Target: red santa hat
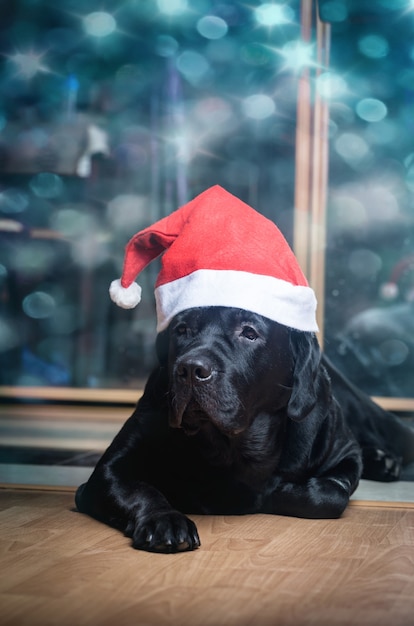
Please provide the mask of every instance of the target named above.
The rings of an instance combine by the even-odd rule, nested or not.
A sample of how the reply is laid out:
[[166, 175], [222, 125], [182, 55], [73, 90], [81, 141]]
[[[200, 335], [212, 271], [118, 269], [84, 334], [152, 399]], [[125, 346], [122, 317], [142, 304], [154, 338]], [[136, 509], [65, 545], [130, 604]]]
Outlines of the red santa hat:
[[170, 215], [134, 235], [126, 247], [122, 277], [112, 282], [110, 289], [111, 299], [122, 308], [133, 308], [141, 300], [141, 289], [135, 281], [139, 273], [153, 260], [163, 253], [162, 266], [155, 285], [158, 331], [165, 329], [176, 314], [190, 308], [205, 306], [227, 306], [248, 310], [290, 327], [303, 331], [317, 331], [315, 294], [309, 286], [290, 247], [276, 225], [218, 185], [208, 189]]

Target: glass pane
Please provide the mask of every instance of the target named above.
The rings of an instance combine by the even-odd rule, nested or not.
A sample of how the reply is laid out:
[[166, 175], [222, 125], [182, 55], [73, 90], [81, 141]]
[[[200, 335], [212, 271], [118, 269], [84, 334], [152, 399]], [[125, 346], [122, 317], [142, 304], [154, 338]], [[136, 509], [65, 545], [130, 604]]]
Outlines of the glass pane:
[[135, 232], [176, 209], [207, 187], [218, 183], [276, 221], [291, 242], [294, 178], [295, 122], [298, 72], [309, 59], [309, 49], [300, 45], [299, 2], [235, 2], [231, 0], [126, 0], [104, 3], [88, 0], [68, 0], [64, 3], [39, 0], [14, 0], [1, 6], [0, 86], [3, 98], [0, 116], [0, 384], [81, 387], [136, 387], [142, 383], [154, 361], [155, 322], [153, 288], [158, 266], [154, 262], [139, 279], [145, 293], [137, 310], [126, 312], [111, 304], [107, 292], [110, 282], [121, 274], [124, 245]]
[[322, 16], [332, 21], [331, 68], [319, 78], [319, 87], [330, 100], [330, 159], [327, 248], [325, 351], [344, 372], [365, 391], [377, 396], [414, 397], [414, 169], [413, 112], [414, 93], [413, 46], [414, 11], [412, 3], [393, 0], [375, 3], [357, 2], [322, 2], [321, 7]]

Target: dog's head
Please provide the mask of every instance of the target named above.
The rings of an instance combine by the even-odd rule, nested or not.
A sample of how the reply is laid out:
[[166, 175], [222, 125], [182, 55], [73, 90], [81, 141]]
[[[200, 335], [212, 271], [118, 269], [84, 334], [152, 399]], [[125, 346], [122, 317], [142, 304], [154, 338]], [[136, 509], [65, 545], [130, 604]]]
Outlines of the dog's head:
[[186, 434], [191, 435], [212, 425], [227, 436], [232, 437], [244, 432], [258, 415], [265, 413], [276, 414], [285, 409], [284, 413], [298, 422], [311, 412], [317, 403], [315, 385], [319, 363], [319, 351], [314, 334], [296, 331], [256, 314], [243, 310], [224, 307], [202, 307], [187, 310], [177, 315], [172, 321], [168, 329], [158, 336], [157, 348], [160, 361], [169, 371], [170, 423], [172, 427], [183, 428]]

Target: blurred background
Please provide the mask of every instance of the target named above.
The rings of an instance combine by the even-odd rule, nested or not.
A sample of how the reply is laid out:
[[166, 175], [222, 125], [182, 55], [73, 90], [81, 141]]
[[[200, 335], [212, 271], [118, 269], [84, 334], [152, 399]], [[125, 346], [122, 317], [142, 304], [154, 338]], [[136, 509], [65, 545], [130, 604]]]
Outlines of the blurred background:
[[320, 76], [323, 91], [327, 80], [330, 116], [328, 199], [326, 213], [327, 228], [325, 254], [326, 261], [325, 288], [325, 350], [340, 368], [365, 391], [376, 396], [414, 397], [414, 68], [414, 2], [405, 0], [356, 0], [348, 2], [334, 2], [323, 0], [320, 4], [321, 18], [331, 21], [331, 62], [328, 77]]
[[145, 291], [140, 307], [132, 312], [121, 311], [107, 298], [109, 282], [120, 275], [125, 243], [135, 232], [166, 215], [217, 182], [278, 222], [289, 236], [292, 223], [297, 73], [290, 66], [289, 48], [299, 40], [299, 3], [267, 5], [228, 2], [171, 0], [121, 1], [69, 0], [55, 4], [38, 0], [20, 0], [2, 6], [0, 88], [3, 96], [0, 118], [1, 305], [0, 324], [1, 384], [23, 386], [140, 387], [154, 361], [155, 324], [153, 286], [158, 269], [155, 263], [139, 278]]
[[154, 360], [155, 322], [153, 288], [158, 269], [155, 262], [139, 278], [145, 292], [140, 306], [134, 311], [122, 311], [110, 302], [107, 292], [110, 281], [121, 273], [124, 245], [135, 232], [166, 215], [211, 185], [220, 184], [277, 223], [293, 246], [295, 215], [296, 145], [298, 86], [305, 72], [311, 72], [312, 90], [329, 105], [329, 170], [323, 250], [325, 259], [323, 304], [324, 348], [333, 361], [368, 393], [381, 397], [414, 398], [414, 2], [410, 0], [327, 0], [306, 3], [331, 29], [329, 66], [318, 66], [316, 34], [304, 41], [301, 25], [303, 2], [296, 0], [245, 3], [232, 0], [77, 0], [15, 0], [0, 6], [0, 385], [13, 389], [17, 398], [23, 388], [65, 388], [69, 400], [76, 389], [141, 389]]

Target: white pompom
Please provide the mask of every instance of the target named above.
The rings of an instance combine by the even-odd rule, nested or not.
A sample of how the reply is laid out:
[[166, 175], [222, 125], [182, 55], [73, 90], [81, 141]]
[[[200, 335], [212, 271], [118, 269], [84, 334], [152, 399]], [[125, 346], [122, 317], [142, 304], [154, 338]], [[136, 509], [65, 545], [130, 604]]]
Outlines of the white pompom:
[[135, 281], [127, 288], [122, 287], [120, 279], [115, 279], [111, 284], [109, 290], [110, 297], [114, 303], [123, 308], [128, 309], [133, 308], [138, 305], [141, 300], [141, 295], [142, 289]]

